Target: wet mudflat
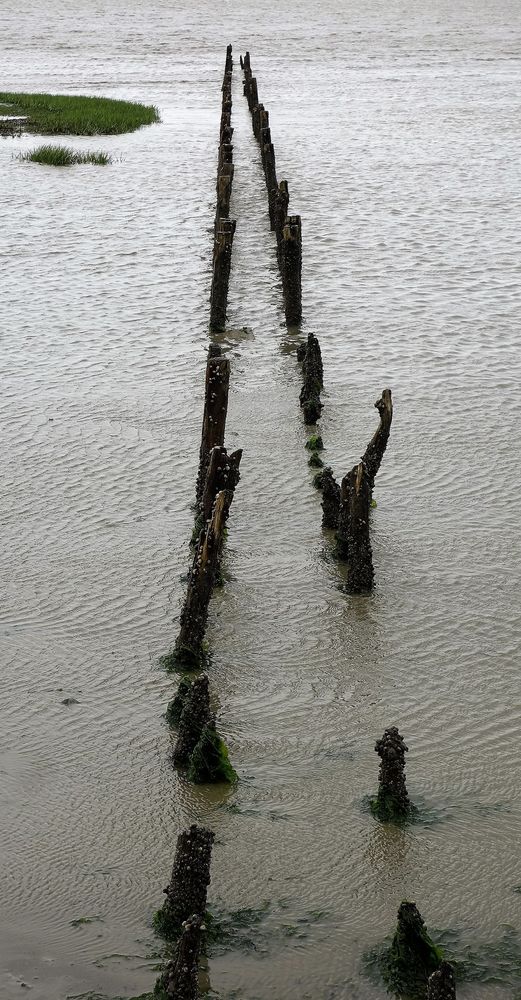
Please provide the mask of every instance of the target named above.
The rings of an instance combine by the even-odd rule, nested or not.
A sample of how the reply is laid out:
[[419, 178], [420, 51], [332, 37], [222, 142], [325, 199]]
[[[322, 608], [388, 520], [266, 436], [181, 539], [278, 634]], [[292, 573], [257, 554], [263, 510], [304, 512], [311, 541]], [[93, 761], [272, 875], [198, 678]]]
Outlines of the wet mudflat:
[[[103, 171], [53, 171], [13, 160], [35, 137], [1, 139], [0, 156], [4, 181], [2, 371], [3, 550], [1, 628], [4, 694], [0, 708], [3, 973], [0, 996], [11, 999], [28, 982], [35, 1000], [57, 1000], [90, 992], [131, 997], [149, 988], [154, 978], [152, 916], [167, 880], [177, 831], [194, 819], [216, 830], [210, 900], [226, 911], [254, 908], [254, 927], [241, 935], [242, 947], [212, 958], [212, 988], [246, 997], [383, 997], [384, 989], [363, 976], [363, 954], [392, 929], [400, 899], [415, 898], [430, 927], [458, 931], [459, 947], [490, 944], [498, 965], [496, 981], [461, 986], [457, 995], [494, 1000], [520, 989], [515, 946], [521, 927], [519, 828], [519, 443], [516, 432], [519, 373], [519, 13], [513, 5], [405, 9], [404, 5], [236, 6], [217, 15], [210, 3], [173, 10], [168, 5], [89, 3], [78, 13], [55, 1], [42, 13], [13, 13], [4, 36], [4, 86], [8, 89], [97, 93], [158, 104], [163, 124], [98, 144], [122, 161]], [[245, 448], [226, 553], [227, 585], [212, 601], [209, 636], [213, 650], [212, 683], [221, 698], [220, 724], [242, 782], [227, 797], [183, 784], [167, 764], [169, 737], [160, 717], [175, 686], [156, 661], [173, 643], [186, 572], [201, 419], [222, 53], [231, 39], [236, 53], [249, 46], [270, 115], [280, 174], [290, 180], [292, 207], [303, 216], [305, 321], [320, 337], [325, 371], [323, 429], [327, 462], [341, 475], [360, 457], [377, 422], [373, 404], [386, 384], [392, 387], [395, 410], [391, 440], [376, 484], [372, 539], [378, 586], [370, 598], [346, 598], [321, 534], [319, 498], [306, 465], [294, 339], [286, 330], [262, 174], [238, 71], [235, 75], [233, 216], [237, 219], [225, 345], [233, 363], [227, 445]], [[410, 797], [424, 802], [429, 821], [401, 830], [377, 824], [362, 803], [376, 788], [374, 741], [387, 725], [398, 725], [410, 748], [407, 764]], [[513, 927], [511, 956], [499, 963], [505, 923]]]

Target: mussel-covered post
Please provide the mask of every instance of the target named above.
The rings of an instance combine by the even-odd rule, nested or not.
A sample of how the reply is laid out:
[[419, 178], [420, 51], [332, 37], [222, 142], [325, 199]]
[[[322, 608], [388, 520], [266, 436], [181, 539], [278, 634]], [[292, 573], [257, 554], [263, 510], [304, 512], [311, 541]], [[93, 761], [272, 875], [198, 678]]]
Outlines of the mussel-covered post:
[[212, 330], [223, 331], [226, 325], [226, 316], [229, 282], [231, 266], [233, 240], [235, 229], [235, 221], [220, 218], [217, 228], [214, 245], [213, 272], [210, 305], [210, 325]]
[[226, 53], [225, 68], [225, 73], [233, 71], [232, 43], [227, 45]]
[[408, 996], [425, 995], [428, 977], [440, 967], [442, 955], [429, 936], [422, 918], [414, 902], [404, 901], [399, 907], [397, 927], [387, 958], [386, 978], [393, 991]]
[[456, 993], [454, 972], [450, 963], [443, 961], [438, 970], [432, 973], [428, 980], [427, 989], [427, 1000], [456, 1000]]
[[316, 336], [309, 332], [306, 348], [302, 358], [303, 385], [300, 395], [300, 404], [303, 410], [305, 423], [309, 425], [316, 423], [320, 416], [323, 407], [320, 396], [323, 385], [323, 368], [320, 345]]
[[216, 498], [211, 519], [201, 532], [195, 550], [188, 582], [187, 592], [180, 619], [180, 629], [175, 645], [173, 660], [177, 665], [192, 669], [199, 668], [204, 661], [203, 643], [208, 615], [208, 608], [212, 590], [215, 584], [224, 537], [224, 531], [233, 497], [233, 490], [227, 489], [219, 492]]
[[289, 325], [296, 325], [300, 323], [302, 316], [302, 292], [301, 287], [302, 253], [301, 218], [297, 215], [288, 217], [283, 228], [280, 248], [281, 270], [283, 287], [286, 322]]
[[240, 478], [239, 468], [242, 455], [242, 448], [228, 455], [226, 448], [216, 446], [210, 453], [205, 483], [201, 503], [201, 515], [203, 523], [210, 519], [216, 497], [220, 491], [228, 489], [233, 491], [238, 483]]
[[279, 263], [279, 269], [281, 265], [280, 253], [283, 231], [287, 216], [289, 204], [289, 195], [288, 182], [283, 179], [278, 184], [274, 197], [274, 205], [273, 209], [274, 217], [274, 226], [277, 243], [277, 255]]
[[355, 594], [368, 592], [372, 589], [374, 574], [372, 560], [372, 552], [369, 534], [369, 515], [371, 494], [368, 476], [364, 465], [362, 461], [343, 478], [341, 486], [339, 520], [336, 551], [337, 558], [347, 563], [346, 592]]
[[195, 678], [186, 694], [179, 722], [179, 727], [177, 740], [173, 754], [173, 762], [176, 767], [188, 767], [191, 756], [201, 736], [203, 730], [210, 716], [209, 685], [208, 675], [204, 674]]
[[275, 202], [278, 185], [276, 173], [275, 152], [273, 144], [271, 140], [271, 132], [269, 127], [262, 127], [260, 134], [260, 143], [262, 163], [264, 171], [267, 191], [270, 221], [270, 226], [273, 231], [275, 228]]
[[154, 923], [157, 931], [168, 940], [174, 939], [180, 934], [183, 922], [194, 912], [205, 914], [207, 905], [207, 890], [210, 883], [210, 870], [212, 850], [215, 834], [210, 830], [192, 823], [189, 829], [179, 833], [170, 881], [164, 891], [166, 898], [161, 909], [155, 914]]
[[330, 467], [325, 467], [321, 474], [320, 486], [322, 491], [322, 528], [329, 530], [334, 530], [338, 529], [340, 501], [340, 488], [334, 477]]
[[154, 991], [154, 997], [158, 1000], [199, 1000], [199, 962], [202, 940], [202, 933], [204, 928], [203, 915], [194, 913], [183, 924], [181, 936], [177, 944], [175, 956], [168, 964], [165, 971], [159, 978]]
[[380, 758], [379, 781], [378, 793], [376, 799], [372, 803], [372, 811], [380, 819], [384, 821], [402, 821], [408, 817], [411, 811], [411, 806], [405, 782], [405, 753], [409, 751], [396, 726], [386, 729], [381, 739], [376, 742], [375, 749]]
[[386, 448], [390, 433], [393, 414], [393, 408], [391, 390], [386, 388], [379, 399], [374, 404], [380, 415], [379, 425], [364, 454], [362, 460], [366, 468], [371, 491], [373, 490], [375, 477], [379, 469]]
[[217, 345], [209, 345], [205, 384], [205, 397], [196, 494], [199, 503], [204, 489], [210, 453], [214, 447], [223, 445], [225, 433], [229, 389], [230, 371], [230, 361], [223, 356], [221, 348]]

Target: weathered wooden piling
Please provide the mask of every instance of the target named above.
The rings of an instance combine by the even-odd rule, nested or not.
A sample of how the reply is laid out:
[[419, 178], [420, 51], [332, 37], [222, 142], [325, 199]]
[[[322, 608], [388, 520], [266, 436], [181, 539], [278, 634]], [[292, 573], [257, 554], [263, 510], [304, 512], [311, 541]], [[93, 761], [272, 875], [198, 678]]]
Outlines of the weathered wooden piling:
[[230, 762], [227, 748], [223, 740], [217, 731], [214, 716], [210, 716], [202, 732], [199, 740], [191, 756], [190, 764], [187, 777], [191, 781], [197, 784], [234, 783], [237, 779], [237, 775]]
[[192, 753], [200, 739], [203, 730], [210, 716], [209, 685], [208, 675], [204, 674], [195, 678], [186, 694], [180, 717], [178, 735], [172, 758], [175, 767], [185, 768], [189, 766]]
[[180, 619], [180, 629], [175, 645], [173, 659], [176, 664], [192, 670], [201, 666], [205, 659], [203, 643], [208, 615], [208, 607], [213, 588], [215, 584], [224, 537], [224, 532], [233, 496], [233, 490], [226, 489], [219, 492], [215, 501], [211, 519], [201, 531], [195, 549], [187, 587], [187, 592]]
[[374, 574], [372, 560], [372, 552], [369, 534], [369, 516], [371, 493], [368, 475], [363, 462], [359, 462], [342, 480], [340, 494], [339, 522], [336, 538], [336, 558], [347, 563], [347, 572], [346, 589], [348, 593], [358, 594], [368, 592], [372, 589]]
[[393, 409], [391, 389], [384, 389], [381, 396], [374, 404], [380, 415], [380, 422], [378, 427], [367, 447], [362, 459], [367, 471], [371, 491], [373, 490], [375, 477], [379, 469], [389, 438], [393, 414]]
[[226, 52], [225, 69], [225, 73], [233, 71], [233, 54], [232, 56], [233, 51], [232, 44], [228, 44], [227, 47]]
[[287, 217], [289, 202], [289, 195], [288, 182], [283, 179], [278, 184], [273, 200], [274, 227], [277, 243], [277, 255], [280, 269], [280, 250], [283, 234], [284, 225]]
[[238, 483], [240, 478], [239, 468], [242, 455], [242, 448], [229, 455], [223, 446], [215, 446], [210, 453], [207, 469], [205, 484], [201, 500], [201, 516], [203, 523], [208, 521], [211, 517], [216, 497], [220, 491], [228, 489], [233, 491]]
[[225, 433], [229, 389], [230, 371], [230, 361], [223, 356], [221, 348], [217, 345], [210, 344], [208, 351], [205, 384], [205, 397], [199, 463], [196, 492], [198, 504], [201, 500], [206, 480], [207, 470], [210, 454], [213, 448], [223, 446]]
[[233, 240], [235, 229], [235, 221], [220, 218], [218, 224], [214, 244], [214, 249], [212, 283], [210, 301], [210, 326], [213, 331], [224, 331], [226, 324], [226, 316], [229, 282], [231, 266]]
[[307, 343], [302, 356], [302, 366], [303, 384], [300, 396], [300, 404], [303, 410], [305, 424], [310, 425], [316, 423], [320, 416], [323, 407], [320, 396], [323, 385], [323, 367], [320, 346], [317, 337], [309, 332]]
[[432, 973], [428, 980], [427, 987], [427, 1000], [456, 1000], [456, 994], [454, 970], [451, 964], [445, 961], [442, 961], [439, 969]]
[[320, 486], [322, 493], [322, 528], [329, 530], [336, 530], [338, 527], [340, 503], [340, 488], [334, 477], [330, 467], [325, 467], [321, 473]]
[[173, 866], [169, 884], [163, 889], [166, 898], [162, 906], [157, 912], [154, 919], [154, 925], [157, 931], [168, 940], [173, 940], [180, 934], [183, 922], [194, 912], [205, 914], [207, 906], [207, 890], [210, 883], [210, 870], [212, 850], [215, 834], [207, 828], [192, 824], [188, 830], [181, 832], [178, 836]]
[[425, 995], [429, 977], [440, 967], [442, 955], [431, 939], [415, 903], [403, 900], [398, 911], [397, 928], [388, 954], [384, 974], [386, 979], [392, 990], [400, 995], [412, 996]]
[[282, 238], [280, 246], [281, 272], [283, 288], [286, 323], [290, 325], [298, 325], [302, 317], [302, 283], [301, 279], [302, 267], [302, 243], [301, 220], [300, 216], [288, 216], [282, 231]]
[[199, 964], [202, 941], [202, 935], [205, 928], [202, 914], [194, 914], [184, 922], [181, 936], [177, 944], [175, 956], [168, 964], [164, 973], [160, 976], [153, 995], [159, 1000], [196, 1000], [200, 997], [199, 986]]
[[380, 820], [402, 822], [411, 815], [411, 806], [405, 782], [405, 753], [409, 751], [396, 726], [386, 729], [381, 739], [376, 742], [375, 749], [380, 758], [379, 779], [379, 784], [377, 797], [371, 801], [371, 810]]

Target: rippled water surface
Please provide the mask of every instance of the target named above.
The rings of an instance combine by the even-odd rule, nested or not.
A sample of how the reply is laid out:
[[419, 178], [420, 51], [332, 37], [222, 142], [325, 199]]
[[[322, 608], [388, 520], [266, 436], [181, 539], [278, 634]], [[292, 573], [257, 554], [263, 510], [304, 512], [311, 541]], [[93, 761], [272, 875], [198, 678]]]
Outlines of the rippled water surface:
[[[265, 908], [250, 936], [258, 945], [215, 957], [209, 968], [213, 989], [244, 998], [382, 998], [385, 990], [364, 975], [363, 955], [392, 929], [399, 900], [414, 897], [430, 927], [458, 931], [461, 946], [496, 945], [506, 923], [521, 934], [520, 796], [519, 527], [521, 503], [519, 420], [521, 224], [519, 5], [512, 3], [280, 3], [234, 4], [47, 0], [2, 11], [2, 88], [100, 94], [157, 103], [163, 123], [127, 136], [74, 140], [75, 148], [101, 148], [121, 158], [112, 167], [59, 170], [18, 162], [12, 155], [35, 144], [32, 137], [1, 139], [2, 597], [0, 612], [3, 694], [0, 709], [2, 999], [13, 1000], [28, 983], [33, 1000], [60, 1000], [80, 994], [136, 995], [154, 981], [151, 915], [162, 900], [178, 831], [196, 817], [217, 832], [210, 892], [214, 908]], [[226, 561], [229, 580], [211, 605], [212, 684], [241, 784], [227, 796], [183, 784], [168, 765], [169, 737], [161, 715], [176, 684], [157, 665], [174, 640], [187, 563], [202, 407], [221, 76], [226, 42], [234, 42], [235, 243], [226, 346], [233, 366], [227, 444], [243, 447], [242, 478], [232, 511]], [[327, 390], [322, 425], [327, 461], [341, 477], [359, 458], [376, 424], [375, 400], [386, 385], [393, 390], [396, 417], [374, 496], [373, 541], [377, 586], [371, 598], [346, 598], [320, 527], [320, 500], [306, 464], [294, 336], [285, 329], [259, 158], [241, 90], [238, 53], [248, 48], [270, 118], [279, 174], [289, 179], [292, 211], [303, 214], [305, 326], [321, 338]], [[374, 740], [390, 724], [399, 724], [409, 746], [408, 775], [411, 797], [424, 803], [431, 822], [400, 830], [376, 824], [361, 805], [378, 780]], [[461, 985], [459, 996], [498, 999], [520, 991], [520, 964], [515, 957], [490, 982]]]

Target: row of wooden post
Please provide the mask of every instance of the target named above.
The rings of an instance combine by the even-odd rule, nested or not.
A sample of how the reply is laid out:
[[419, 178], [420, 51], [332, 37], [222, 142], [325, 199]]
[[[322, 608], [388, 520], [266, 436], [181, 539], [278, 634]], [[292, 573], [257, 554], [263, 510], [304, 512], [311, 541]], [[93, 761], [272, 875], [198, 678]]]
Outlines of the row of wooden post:
[[212, 330], [221, 331], [225, 329], [233, 241], [236, 225], [236, 221], [229, 218], [233, 178], [234, 174], [231, 115], [232, 107], [232, 73], [233, 69], [232, 46], [228, 44], [222, 88], [222, 109], [220, 126], [216, 192], [216, 212], [214, 228], [214, 240], [211, 293], [210, 300], [210, 326]]
[[287, 180], [277, 181], [275, 152], [269, 122], [269, 113], [259, 101], [257, 81], [252, 72], [249, 51], [240, 60], [244, 76], [244, 91], [252, 119], [253, 132], [259, 144], [267, 191], [270, 223], [271, 229], [275, 232], [277, 244], [277, 256], [282, 282], [286, 323], [290, 325], [298, 325], [302, 318], [302, 234], [301, 217], [297, 215], [288, 215], [289, 201], [289, 192]]

